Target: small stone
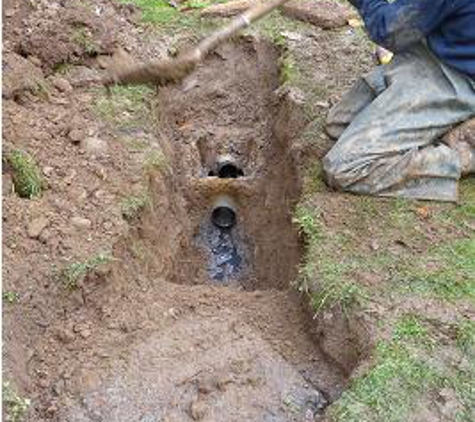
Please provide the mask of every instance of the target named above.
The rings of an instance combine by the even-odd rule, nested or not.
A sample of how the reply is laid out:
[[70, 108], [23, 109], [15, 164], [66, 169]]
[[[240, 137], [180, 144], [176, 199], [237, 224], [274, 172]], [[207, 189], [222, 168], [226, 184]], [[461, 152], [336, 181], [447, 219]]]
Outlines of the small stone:
[[96, 137], [87, 137], [81, 141], [81, 148], [87, 152], [92, 153], [104, 153], [107, 148], [107, 143], [103, 140], [100, 139]]
[[207, 411], [206, 406], [202, 401], [196, 400], [191, 404], [190, 409], [190, 413], [191, 417], [195, 420], [201, 420], [205, 416], [206, 412]]
[[40, 243], [41, 242], [45, 244], [51, 239], [52, 235], [51, 231], [47, 229], [44, 229], [39, 236]]
[[85, 329], [82, 329], [79, 333], [82, 338], [85, 339], [89, 337], [90, 337], [91, 333], [91, 330], [87, 328], [83, 328]]
[[108, 231], [112, 229], [113, 227], [113, 223], [111, 221], [107, 221], [105, 222], [104, 222], [103, 226], [106, 231]]
[[4, 16], [8, 18], [12, 17], [15, 13], [15, 9], [11, 8], [7, 9], [6, 9], [4, 13]]
[[28, 61], [29, 59], [30, 63], [37, 67], [41, 67], [42, 64], [40, 59], [36, 56], [28, 56]]
[[53, 404], [46, 409], [46, 413], [50, 416], [52, 417], [53, 416], [58, 412], [58, 407]]
[[50, 177], [52, 174], [54, 170], [54, 168], [49, 166], [45, 166], [47, 167], [44, 167], [42, 171], [43, 171], [43, 173], [46, 177]]
[[200, 380], [198, 387], [198, 392], [201, 394], [209, 394], [215, 389], [216, 385], [216, 383], [214, 379], [209, 378], [205, 378], [205, 379]]
[[110, 56], [101, 55], [97, 57], [97, 62], [100, 68], [105, 69], [109, 66], [111, 59], [110, 61]]
[[71, 218], [71, 224], [75, 227], [82, 230], [89, 229], [91, 228], [92, 224], [92, 222], [88, 219], [82, 217], [76, 216]]
[[47, 388], [49, 385], [49, 381], [46, 379], [40, 379], [38, 382], [39, 386], [42, 388]]
[[56, 338], [62, 342], [63, 343], [67, 344], [72, 342], [75, 338], [74, 333], [70, 330], [63, 328], [59, 328], [56, 332]]
[[72, 91], [72, 86], [66, 79], [58, 77], [53, 80], [53, 84], [55, 88], [62, 92], [68, 92]]
[[83, 130], [79, 129], [72, 129], [69, 133], [68, 135], [70, 140], [74, 143], [79, 143], [85, 138], [85, 134]]
[[27, 229], [28, 236], [31, 238], [38, 238], [41, 234], [43, 230], [47, 227], [48, 223], [48, 219], [45, 217], [41, 216], [33, 220], [28, 224]]

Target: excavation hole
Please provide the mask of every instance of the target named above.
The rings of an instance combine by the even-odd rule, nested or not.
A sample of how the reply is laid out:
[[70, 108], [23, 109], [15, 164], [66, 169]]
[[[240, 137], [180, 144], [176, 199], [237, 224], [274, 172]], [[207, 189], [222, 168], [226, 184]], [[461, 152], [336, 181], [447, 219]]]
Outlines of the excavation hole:
[[[293, 155], [289, 153], [294, 138], [300, 129], [290, 113], [297, 113], [294, 106], [275, 93], [280, 84], [279, 65], [279, 50], [267, 40], [243, 39], [220, 46], [216, 55], [212, 55], [205, 65], [192, 75], [196, 83], [191, 91], [181, 85], [162, 87], [158, 97], [158, 113], [163, 149], [171, 151], [172, 166], [175, 170], [174, 190], [178, 198], [172, 202], [157, 194], [157, 202], [169, 205], [173, 210], [162, 218], [177, 218], [175, 227], [168, 226], [162, 230], [177, 245], [171, 260], [170, 277], [177, 284], [207, 284], [216, 281], [216, 268], [221, 268], [219, 278], [223, 273], [222, 285], [236, 285], [245, 290], [285, 290], [297, 278], [301, 255], [300, 237], [292, 221], [292, 213], [300, 193], [300, 179]], [[163, 237], [157, 233], [157, 245], [163, 245]], [[228, 198], [220, 202], [215, 199], [224, 196]]]

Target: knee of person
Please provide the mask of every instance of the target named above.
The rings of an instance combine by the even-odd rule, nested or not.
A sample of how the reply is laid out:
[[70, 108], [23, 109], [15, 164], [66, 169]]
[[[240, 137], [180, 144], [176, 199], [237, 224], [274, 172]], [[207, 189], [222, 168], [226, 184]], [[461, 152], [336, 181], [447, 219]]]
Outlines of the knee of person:
[[342, 170], [339, 164], [339, 160], [335, 159], [330, 151], [322, 160], [323, 174], [325, 182], [330, 186], [334, 188], [340, 188], [342, 187], [339, 181], [340, 177], [342, 174]]
[[328, 136], [334, 140], [336, 140], [340, 138], [346, 128], [346, 126], [337, 123], [333, 120], [327, 119], [324, 128]]

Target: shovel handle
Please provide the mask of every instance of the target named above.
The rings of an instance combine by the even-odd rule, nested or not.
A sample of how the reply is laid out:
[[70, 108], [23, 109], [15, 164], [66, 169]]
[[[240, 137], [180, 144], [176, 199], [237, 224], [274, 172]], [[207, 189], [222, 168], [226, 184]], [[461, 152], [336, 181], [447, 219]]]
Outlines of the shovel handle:
[[247, 10], [235, 18], [228, 24], [208, 36], [198, 43], [194, 50], [194, 54], [201, 60], [218, 45], [227, 39], [231, 37], [254, 22], [258, 20], [280, 6], [289, 1], [290, 0], [271, 0], [262, 2], [255, 6]]
[[221, 43], [283, 4], [290, 0], [263, 0], [255, 6], [250, 8], [224, 26], [203, 39], [194, 47], [184, 52], [173, 59], [166, 59], [162, 61], [156, 60], [146, 63], [137, 65], [130, 59], [126, 62], [118, 64], [110, 69], [110, 75], [102, 80], [103, 85], [118, 84], [140, 84], [153, 83], [159, 85], [163, 85], [169, 82], [176, 82], [191, 73], [198, 63], [199, 63], [217, 46]]

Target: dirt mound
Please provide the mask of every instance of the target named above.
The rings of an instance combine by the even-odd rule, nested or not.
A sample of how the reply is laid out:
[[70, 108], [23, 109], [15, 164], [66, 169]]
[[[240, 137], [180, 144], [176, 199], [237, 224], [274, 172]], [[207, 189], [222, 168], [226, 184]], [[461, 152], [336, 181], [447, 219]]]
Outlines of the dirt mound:
[[16, 48], [18, 52], [24, 56], [35, 56], [40, 60], [44, 70], [49, 72], [61, 64], [82, 62], [86, 57], [100, 54], [111, 53], [116, 41], [116, 25], [108, 21], [108, 16], [104, 16], [103, 9], [98, 5], [71, 2], [66, 5], [58, 3], [53, 7], [49, 4], [43, 6], [39, 5], [37, 10], [30, 14], [27, 19], [26, 26], [36, 29], [21, 37]]
[[3, 84], [2, 96], [7, 99], [18, 97], [25, 91], [34, 92], [40, 89], [46, 84], [41, 70], [28, 60], [17, 54], [13, 53], [7, 53], [2, 56]]

